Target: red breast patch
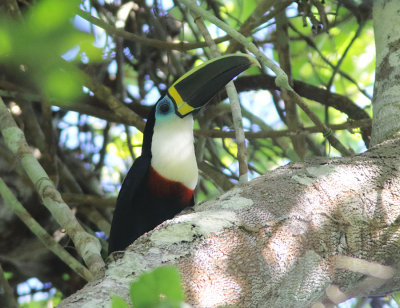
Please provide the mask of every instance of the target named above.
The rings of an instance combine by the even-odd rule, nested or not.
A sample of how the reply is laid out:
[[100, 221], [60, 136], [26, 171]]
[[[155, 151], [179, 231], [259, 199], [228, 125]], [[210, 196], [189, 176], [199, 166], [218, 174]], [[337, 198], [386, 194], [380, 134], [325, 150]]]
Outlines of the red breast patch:
[[180, 204], [184, 207], [188, 206], [193, 195], [194, 191], [188, 188], [179, 182], [170, 180], [166, 178], [159, 174], [156, 170], [151, 166], [149, 176], [149, 182], [150, 191], [158, 196], [167, 198], [172, 197], [176, 198]]

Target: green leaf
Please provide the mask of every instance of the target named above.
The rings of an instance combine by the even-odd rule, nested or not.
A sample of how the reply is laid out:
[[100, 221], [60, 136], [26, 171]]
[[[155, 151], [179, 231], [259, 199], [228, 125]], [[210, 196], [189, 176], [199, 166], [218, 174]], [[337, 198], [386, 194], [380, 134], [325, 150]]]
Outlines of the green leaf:
[[67, 101], [76, 100], [82, 93], [82, 81], [81, 74], [75, 65], [62, 59], [62, 55], [73, 48], [79, 47], [80, 53], [85, 53], [90, 62], [101, 60], [102, 51], [93, 45], [94, 39], [91, 35], [78, 31], [73, 25], [72, 21], [81, 1], [77, 0], [62, 1], [44, 0], [31, 7], [27, 13], [24, 22], [11, 19], [7, 16], [0, 16], [0, 61], [4, 66], [6, 71], [19, 75], [17, 78], [26, 79], [38, 92], [46, 95], [49, 100]]
[[10, 279], [13, 277], [13, 273], [11, 272], [4, 272], [4, 275], [5, 279], [9, 280]]
[[155, 270], [154, 273], [156, 276], [159, 285], [159, 289], [161, 293], [165, 295], [168, 300], [173, 301], [180, 302], [184, 301], [184, 295], [183, 290], [181, 284], [181, 279], [180, 275], [178, 271], [175, 267], [170, 266], [166, 267], [162, 267]]
[[130, 306], [126, 303], [124, 299], [118, 296], [113, 296], [112, 299], [112, 308], [129, 308]]
[[0, 60], [2, 57], [6, 57], [7, 55], [11, 54], [12, 48], [11, 38], [10, 38], [8, 33], [7, 32], [0, 28]]
[[63, 273], [61, 277], [63, 279], [61, 280], [68, 281], [70, 279], [70, 275], [67, 273]]
[[140, 276], [137, 282], [132, 283], [130, 293], [135, 308], [167, 307], [165, 306], [179, 308], [182, 301], [184, 301], [184, 295], [181, 283], [180, 275], [177, 269], [171, 266], [163, 266], [165, 267], [160, 267], [149, 273], [145, 273]]
[[392, 297], [396, 302], [400, 307], [400, 291], [396, 292], [395, 292], [391, 294]]
[[81, 88], [80, 79], [80, 72], [75, 70], [71, 69], [67, 71], [63, 70], [53, 70], [44, 76], [44, 83], [42, 87], [47, 96], [57, 100], [65, 101], [67, 102], [76, 99], [80, 93]]
[[29, 17], [27, 19], [29, 27], [32, 31], [36, 30], [37, 33], [43, 35], [52, 32], [56, 29], [63, 28], [65, 25], [74, 14], [75, 10], [78, 8], [80, 1], [78, 0], [60, 1], [46, 0], [42, 0], [35, 5], [34, 9], [30, 11]]

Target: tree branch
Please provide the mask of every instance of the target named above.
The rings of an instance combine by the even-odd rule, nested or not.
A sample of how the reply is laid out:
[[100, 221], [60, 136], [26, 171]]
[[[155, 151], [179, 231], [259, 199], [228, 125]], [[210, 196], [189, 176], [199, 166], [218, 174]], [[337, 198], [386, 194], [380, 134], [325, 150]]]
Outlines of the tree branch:
[[[296, 130], [290, 130], [264, 131], [256, 132], [246, 131], [245, 134], [247, 139], [267, 138], [286, 137], [305, 135], [313, 133], [321, 133], [320, 127], [316, 126], [312, 127], [307, 127]], [[347, 130], [357, 128], [370, 127], [372, 123], [372, 119], [364, 119], [362, 120], [346, 122], [341, 124], [333, 125], [329, 125], [328, 128], [332, 130]], [[235, 138], [235, 132], [231, 131], [215, 130], [195, 130], [194, 133], [195, 136], [200, 136], [212, 138]]]
[[23, 206], [15, 197], [1, 178], [0, 179], [0, 193], [4, 200], [6, 205], [8, 205], [13, 211], [25, 224], [29, 228], [31, 232], [35, 234], [44, 245], [56, 255], [75, 272], [84, 279], [88, 281], [92, 280], [93, 276], [89, 270], [80, 263], [71, 255], [51, 236], [40, 225], [28, 212]]
[[[300, 36], [307, 44], [309, 46], [315, 50], [324, 62], [328, 64], [331, 68], [335, 70], [335, 65], [334, 65], [323, 55], [321, 51], [312, 40], [312, 39], [304, 35], [298, 30], [290, 23], [289, 24], [290, 28]], [[350, 76], [346, 73], [342, 71], [339, 68], [338, 73], [350, 82], [353, 83], [356, 87], [364, 96], [370, 100], [371, 98], [365, 90], [360, 88], [360, 87], [356, 81]]]
[[68, 193], [62, 193], [62, 198], [68, 203], [77, 204], [81, 206], [89, 205], [92, 206], [96, 207], [100, 209], [111, 208], [115, 207], [116, 202], [116, 198], [100, 196], [86, 194]]
[[117, 99], [112, 93], [110, 89], [102, 84], [94, 80], [89, 75], [85, 74], [83, 76], [85, 85], [101, 100], [113, 111], [120, 117], [126, 119], [127, 122], [129, 122], [129, 125], [133, 125], [139, 130], [143, 132], [145, 124], [142, 118], [131, 109], [122, 102]]
[[[277, 14], [275, 18], [276, 22], [276, 36], [275, 45], [278, 55], [280, 65], [289, 77], [289, 81], [292, 87], [293, 86], [293, 82], [290, 53], [290, 44], [288, 30], [288, 21], [285, 9]], [[284, 89], [281, 93], [281, 98], [283, 99], [285, 106], [285, 115], [284, 122], [290, 130], [296, 130], [302, 127], [297, 110], [297, 106], [290, 98]], [[291, 138], [294, 149], [300, 160], [304, 159], [306, 153], [305, 140], [304, 136], [293, 136]]]
[[[327, 90], [298, 80], [294, 80], [294, 90], [300, 95], [305, 98], [313, 100], [325, 106], [332, 107], [346, 114], [350, 119], [357, 120], [370, 118], [367, 112], [358, 106], [347, 97], [339, 94], [333, 93]], [[266, 75], [257, 75], [253, 76], [246, 76], [240, 77], [234, 82], [239, 92], [257, 89], [278, 90], [278, 88], [274, 82], [274, 77]], [[362, 131], [363, 140], [368, 148], [371, 136], [371, 127], [364, 127]], [[223, 93], [222, 99], [225, 97]]]
[[277, 75], [275, 81], [277, 86], [288, 91], [288, 94], [293, 100], [307, 115], [321, 130], [332, 146], [336, 148], [343, 156], [350, 156], [351, 152], [345, 148], [320, 119], [316, 116], [302, 99], [292, 88], [289, 84], [288, 77], [283, 70], [279, 67], [270, 59], [263, 54], [253, 43], [249, 41], [240, 33], [199, 6], [191, 0], [179, 0], [188, 7], [226, 32], [233, 38], [245, 46], [251, 52], [262, 61], [262, 63], [273, 71]]
[[396, 265], [400, 248], [399, 236], [400, 188], [399, 166], [400, 138], [382, 144], [359, 156], [336, 159], [316, 159], [300, 163], [293, 163], [275, 170], [246, 184], [238, 186], [213, 200], [198, 204], [191, 210], [161, 225], [138, 239], [124, 252], [114, 253], [110, 258], [105, 277], [90, 283], [82, 290], [62, 302], [60, 308], [89, 305], [96, 307], [106, 305], [114, 294], [128, 298], [129, 284], [143, 272], [165, 264], [177, 266], [181, 274], [188, 302], [194, 306], [211, 307], [234, 305], [240, 307], [294, 307], [309, 307], [314, 304], [338, 302], [354, 296], [373, 296], [385, 294], [400, 287], [400, 283], [390, 268]]
[[[204, 42], [196, 42], [192, 43], [182, 42], [179, 43], [167, 42], [160, 40], [155, 39], [151, 39], [132, 33], [126, 31], [121, 29], [116, 28], [100, 19], [93, 16], [91, 14], [81, 10], [76, 14], [84, 19], [97, 26], [103, 29], [111, 35], [115, 35], [119, 37], [145, 45], [151, 46], [163, 50], [173, 50], [186, 51], [199, 48], [206, 47], [208, 43]], [[217, 44], [227, 41], [231, 39], [229, 36], [226, 36], [213, 40]]]
[[[257, 6], [241, 26], [239, 32], [245, 36], [250, 36], [255, 27], [256, 27], [262, 23], [264, 23], [271, 19], [278, 13], [285, 10], [287, 6], [288, 6], [294, 1], [288, 0], [264, 0], [259, 2]], [[238, 49], [240, 45], [236, 40], [232, 40], [227, 50], [228, 53], [232, 53]], [[266, 15], [265, 13], [269, 11]]]
[[[244, 131], [243, 127], [241, 110], [240, 105], [238, 94], [232, 80], [225, 87], [229, 98], [231, 109], [236, 138], [237, 148], [237, 158], [239, 165], [239, 182], [243, 183], [247, 182], [248, 178], [248, 163]], [[201, 18], [197, 13], [193, 13], [193, 15], [200, 31], [208, 44], [209, 44], [211, 51], [213, 57], [217, 57], [221, 55], [221, 54], [215, 43], [212, 40], [210, 35], [204, 22]]]
[[68, 206], [65, 204], [56, 188], [42, 167], [31, 153], [23, 133], [18, 127], [15, 122], [0, 96], [0, 130], [7, 145], [11, 152], [19, 158], [22, 165], [35, 187], [45, 206], [47, 207], [61, 227], [64, 228], [74, 243], [76, 248], [93, 274], [97, 273], [104, 265], [103, 261], [100, 254], [100, 244], [98, 239], [86, 233], [78, 222]]
[[7, 12], [12, 18], [16, 19], [20, 18], [21, 14], [18, 4], [16, 0], [5, 0], [2, 6], [4, 6]]

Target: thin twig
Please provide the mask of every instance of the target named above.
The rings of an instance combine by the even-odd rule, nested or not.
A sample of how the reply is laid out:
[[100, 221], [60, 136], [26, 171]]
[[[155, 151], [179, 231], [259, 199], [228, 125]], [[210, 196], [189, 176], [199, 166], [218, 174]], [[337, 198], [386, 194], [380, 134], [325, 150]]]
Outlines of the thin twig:
[[98, 209], [95, 208], [91, 206], [89, 207], [82, 207], [78, 209], [79, 213], [83, 216], [85, 217], [99, 229], [96, 229], [102, 231], [106, 234], [105, 235], [109, 236], [111, 225], [103, 216]]
[[[46, 100], [41, 102], [42, 118], [41, 125], [41, 129], [45, 138], [46, 148], [40, 149], [42, 153], [42, 157], [45, 158], [46, 164], [45, 169], [55, 184], [58, 185], [59, 177], [57, 167], [57, 158], [56, 160], [57, 152], [57, 144], [55, 141], [53, 125], [53, 120], [51, 106]], [[29, 114], [30, 118], [35, 114]], [[28, 104], [32, 104], [30, 102]]]
[[[248, 119], [251, 123], [257, 125], [260, 129], [262, 131], [272, 131], [273, 129], [272, 127], [265, 123], [265, 121], [259, 117], [255, 115], [244, 107], [242, 105], [242, 112], [244, 117]], [[290, 147], [289, 142], [282, 138], [278, 138], [272, 137], [273, 141], [273, 143], [281, 149], [282, 149], [283, 153], [287, 153], [287, 152]], [[248, 138], [247, 133], [248, 132], [245, 132], [247, 140], [252, 138]]]
[[94, 93], [96, 97], [103, 101], [112, 110], [119, 116], [126, 119], [129, 123], [129, 124], [135, 126], [139, 130], [143, 132], [145, 124], [142, 118], [131, 109], [122, 102], [117, 99], [112, 93], [110, 89], [102, 84], [96, 81], [87, 74], [83, 73], [84, 82], [87, 87]]
[[339, 70], [342, 63], [351, 47], [355, 41], [360, 35], [365, 24], [366, 23], [360, 23], [357, 30], [352, 39], [349, 43], [338, 62], [333, 69], [332, 75], [331, 76], [328, 82], [326, 87], [328, 91], [330, 91], [336, 74]]
[[[200, 42], [201, 36], [201, 35], [198, 30], [194, 21], [194, 18], [188, 14], [186, 14], [191, 12], [186, 8], [182, 8], [178, 1], [174, 1], [174, 4], [179, 7], [179, 8], [191, 31], [196, 40], [196, 41]], [[212, 57], [208, 48], [207, 48], [209, 45], [206, 40], [205, 44], [206, 43], [207, 45], [203, 47], [202, 46], [204, 53], [208, 59], [211, 59]], [[181, 32], [184, 34], [184, 31]]]
[[[283, 10], [277, 14], [275, 18], [276, 22], [276, 40], [274, 45], [278, 52], [279, 61], [281, 68], [285, 71], [288, 76], [290, 85], [293, 86], [293, 82], [291, 62], [290, 51], [290, 44], [288, 30], [288, 21], [285, 10]], [[297, 105], [290, 99], [285, 90], [281, 90], [281, 99], [283, 99], [285, 105], [284, 122], [290, 130], [296, 130], [302, 127], [298, 114]], [[293, 136], [291, 138], [294, 150], [300, 159], [303, 160], [307, 151], [304, 136]]]
[[183, 3], [198, 14], [204, 18], [208, 20], [226, 32], [234, 39], [241, 43], [243, 45], [258, 58], [262, 61], [264, 65], [271, 69], [276, 75], [276, 79], [275, 82], [277, 86], [282, 87], [288, 90], [292, 90], [288, 82], [287, 76], [282, 69], [257, 48], [255, 44], [248, 40], [247, 38], [237, 31], [221, 20], [220, 20], [199, 6], [191, 0], [179, 0]]
[[23, 206], [16, 198], [7, 186], [4, 181], [0, 178], [0, 193], [4, 200], [6, 205], [14, 211], [14, 212], [25, 224], [38, 238], [44, 245], [56, 255], [75, 272], [80, 276], [89, 282], [93, 277], [90, 271], [79, 262], [71, 255], [51, 236], [47, 232], [28, 212]]
[[133, 151], [132, 138], [131, 133], [129, 127], [130, 126], [124, 125], [125, 130], [126, 134], [126, 140], [129, 152], [131, 156], [132, 160], [135, 160], [135, 155]]
[[[242, 121], [242, 117], [239, 99], [238, 94], [234, 85], [233, 80], [226, 85], [226, 89], [230, 103], [231, 108], [237, 146], [238, 150], [237, 155], [239, 166], [239, 182], [243, 183], [247, 182], [248, 178], [248, 164], [247, 155], [243, 125]], [[211, 54], [215, 57], [220, 56], [221, 54], [217, 46], [212, 40], [207, 28], [202, 19], [198, 14], [192, 11], [196, 23], [205, 40], [209, 45], [211, 50]]]
[[19, 8], [18, 4], [16, 0], [5, 0], [5, 6], [8, 13], [13, 19], [17, 19], [21, 17], [21, 12]]
[[[332, 74], [326, 86], [326, 90], [330, 91], [334, 81], [336, 75], [339, 70], [342, 63], [351, 47], [361, 32], [365, 23], [360, 23], [356, 32], [349, 44], [347, 46], [341, 57], [333, 69], [333, 70]], [[329, 125], [329, 107], [325, 105], [325, 123]]]
[[242, 120], [242, 116], [239, 99], [236, 89], [232, 81], [227, 84], [226, 88], [228, 95], [230, 103], [232, 114], [233, 122], [235, 130], [235, 134], [237, 146], [237, 157], [239, 165], [239, 182], [244, 183], [248, 181], [248, 163], [245, 136]]
[[115, 207], [116, 199], [117, 198], [108, 197], [93, 195], [86, 194], [72, 193], [63, 193], [62, 196], [63, 199], [70, 204], [76, 204], [80, 206], [83, 206], [88, 205], [97, 207], [100, 209], [111, 208]]
[[105, 128], [103, 130], [103, 144], [99, 152], [100, 155], [99, 160], [95, 167], [95, 171], [98, 172], [99, 172], [102, 167], [103, 167], [106, 153], [106, 151], [109, 141], [109, 134], [111, 126], [110, 122], [108, 121], [107, 120]]
[[[321, 133], [320, 127], [316, 126], [308, 127], [295, 130], [266, 131], [254, 132], [246, 131], [245, 135], [247, 139], [260, 139], [282, 137], [286, 137], [302, 135], [307, 135], [313, 133]], [[356, 128], [369, 127], [372, 123], [372, 119], [363, 119], [356, 121], [352, 121], [336, 125], [329, 125], [327, 129], [334, 130], [347, 130]], [[195, 136], [204, 136], [210, 138], [235, 138], [235, 131], [209, 130], [195, 130], [194, 133]]]
[[[77, 15], [88, 21], [93, 24], [103, 29], [111, 35], [115, 35], [130, 41], [132, 41], [157, 48], [163, 50], [174, 50], [185, 51], [205, 47], [207, 46], [207, 43], [203, 42], [188, 43], [184, 42], [177, 43], [167, 42], [160, 40], [155, 39], [151, 39], [125, 31], [121, 29], [118, 29], [100, 19], [93, 16], [89, 13], [82, 11], [78, 11]], [[213, 41], [217, 44], [227, 41], [231, 39], [229, 36], [224, 36]]]
[[[276, 15], [276, 13], [285, 10], [286, 7], [290, 5], [293, 1], [285, 0], [264, 0], [259, 2], [257, 6], [245, 21], [244, 21], [239, 30], [239, 32], [245, 36], [249, 36], [255, 28], [261, 24], [265, 23]], [[233, 39], [227, 49], [227, 53], [231, 53], [237, 50], [240, 45], [235, 41]], [[268, 12], [268, 14], [265, 13]]]
[[[72, 173], [69, 167], [64, 163], [60, 157], [57, 157], [57, 164], [60, 176], [61, 181], [65, 187], [67, 191], [73, 191], [79, 193], [83, 193], [83, 190], [77, 179]], [[63, 200], [69, 204], [68, 201], [63, 199]]]
[[[196, 155], [196, 159], [198, 163], [202, 162], [204, 159], [205, 152], [206, 142], [207, 141], [205, 137], [198, 137], [198, 139], [196, 143], [196, 149], [195, 147]], [[205, 113], [201, 113], [201, 116], [198, 117], [198, 120], [200, 129], [207, 129], [210, 127], [211, 121], [212, 120], [205, 116], [204, 117]]]
[[62, 199], [54, 184], [49, 178], [45, 171], [36, 159], [32, 154], [26, 141], [24, 134], [15, 122], [0, 96], [0, 129], [7, 146], [15, 156], [19, 158], [22, 166], [35, 187], [44, 204], [62, 228], [64, 228], [74, 243], [76, 248], [93, 274], [97, 273], [100, 269], [104, 267], [104, 262], [100, 253], [101, 246], [97, 238], [86, 233], [68, 206]]
[[309, 107], [297, 93], [293, 91], [288, 91], [289, 96], [293, 99], [296, 103], [307, 115], [320, 130], [323, 134], [326, 139], [328, 139], [329, 143], [335, 148], [344, 156], [351, 156], [352, 154], [334, 135], [331, 129], [329, 129]]
[[229, 178], [233, 179], [238, 182], [238, 178], [236, 174], [235, 176], [234, 170], [233, 172], [228, 165], [222, 161], [221, 162], [219, 151], [217, 148], [215, 140], [208, 138], [207, 139], [207, 149], [209, 150], [210, 154], [210, 158], [208, 159], [210, 163], [220, 169], [225, 169], [223, 170], [229, 172]]
[[[155, 29], [155, 31], [160, 39], [165, 42], [168, 38], [168, 35], [166, 31], [164, 26], [160, 23], [160, 18], [156, 18], [155, 14], [150, 13], [150, 10], [145, 10], [146, 18], [150, 26]], [[182, 61], [180, 61], [178, 55], [170, 50], [167, 52], [169, 61], [168, 62], [168, 68], [169, 72], [175, 75], [181, 76], [185, 74], [185, 70], [183, 66]], [[155, 79], [154, 77], [153, 80]]]
[[[246, 36], [250, 35], [252, 30], [262, 17], [264, 16], [265, 12], [269, 11], [273, 6], [277, 0], [264, 0], [259, 2], [257, 6], [249, 16], [243, 23], [238, 31], [245, 36]], [[238, 49], [240, 45], [237, 41], [233, 40], [230, 44], [227, 49], [227, 53], [231, 53]]]
[[0, 263], [0, 289], [2, 294], [1, 294], [4, 300], [2, 302], [9, 308], [18, 308], [19, 306], [13, 294], [13, 290], [9, 284], [5, 276], [5, 274], [1, 265]]
[[324, 135], [329, 141], [333, 147], [335, 147], [343, 156], [350, 156], [351, 152], [345, 148], [320, 119], [316, 116], [302, 99], [292, 88], [289, 84], [288, 78], [284, 71], [279, 67], [270, 59], [264, 54], [250, 41], [244, 36], [237, 31], [202, 8], [196, 5], [196, 3], [191, 0], [179, 0], [191, 9], [220, 28], [228, 33], [231, 37], [239, 42], [260, 59], [264, 65], [271, 69], [276, 75], [275, 83], [279, 87], [288, 91], [288, 95], [298, 104], [313, 122], [320, 128]]
[[[312, 39], [307, 36], [303, 34], [295, 27], [290, 23], [289, 24], [290, 28], [300, 36], [306, 43], [309, 46], [315, 50], [323, 61], [327, 64], [333, 69], [335, 69], [335, 65], [330, 62], [322, 53], [320, 50], [312, 40]], [[344, 72], [339, 69], [338, 73], [350, 82], [355, 85], [358, 90], [367, 98], [371, 101], [372, 98], [367, 92], [358, 85], [357, 81], [352, 78], [351, 76]]]
[[204, 176], [209, 178], [211, 182], [213, 182], [216, 187], [223, 191], [226, 191], [230, 189], [234, 186], [233, 184], [226, 175], [221, 172], [216, 168], [212, 166], [208, 163], [204, 161], [203, 161], [199, 163], [199, 169], [204, 175]]
[[[348, 97], [327, 91], [327, 90], [296, 80], [294, 80], [294, 90], [303, 97], [320, 103], [325, 106], [330, 106], [344, 113], [352, 120], [358, 120], [368, 118], [370, 117], [367, 112], [358, 106], [352, 101]], [[273, 76], [263, 75], [256, 75], [254, 76], [243, 76], [236, 79], [235, 84], [239, 91], [246, 91], [256, 89], [266, 89], [271, 91], [272, 96], [275, 96], [273, 91], [278, 89], [275, 84]], [[371, 128], [365, 127], [361, 132], [366, 146], [368, 147], [371, 134]]]

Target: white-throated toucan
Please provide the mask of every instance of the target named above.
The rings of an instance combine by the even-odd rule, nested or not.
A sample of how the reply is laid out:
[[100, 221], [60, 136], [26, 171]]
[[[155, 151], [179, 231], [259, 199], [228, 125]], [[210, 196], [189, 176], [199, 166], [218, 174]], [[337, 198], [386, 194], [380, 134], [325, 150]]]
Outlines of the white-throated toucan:
[[188, 72], [180, 78], [168, 89], [167, 94], [159, 99], [152, 109], [148, 117], [144, 132], [141, 156], [136, 159], [126, 177], [119, 193], [111, 227], [109, 242], [109, 254], [117, 250], [123, 250], [136, 239], [143, 234], [151, 230], [164, 221], [171, 218], [186, 207], [194, 205], [193, 193], [198, 181], [198, 172], [193, 141], [193, 111], [202, 107], [226, 85], [233, 78], [253, 65], [258, 65], [257, 61], [249, 55], [243, 54], [232, 54], [214, 59], [204, 63]]

